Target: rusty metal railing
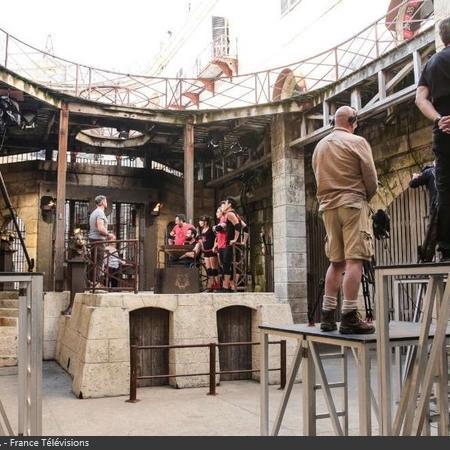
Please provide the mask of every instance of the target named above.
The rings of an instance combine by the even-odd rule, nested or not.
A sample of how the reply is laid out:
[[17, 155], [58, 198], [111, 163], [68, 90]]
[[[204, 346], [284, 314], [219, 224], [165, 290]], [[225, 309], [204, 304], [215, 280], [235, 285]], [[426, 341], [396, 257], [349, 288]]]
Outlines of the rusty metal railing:
[[[131, 345], [130, 350], [130, 388], [129, 403], [135, 403], [139, 401], [137, 398], [137, 384], [138, 380], [149, 380], [201, 376], [209, 376], [209, 390], [208, 395], [216, 395], [216, 375], [226, 375], [250, 373], [258, 373], [261, 369], [247, 369], [220, 371], [216, 371], [217, 348], [223, 347], [242, 346], [256, 346], [261, 344], [258, 342], [232, 342], [228, 343], [194, 344], [190, 345], [163, 345], [145, 346]], [[137, 356], [139, 351], [150, 350], [190, 349], [193, 348], [209, 348], [209, 371], [206, 373], [174, 374], [160, 375], [137, 375]], [[280, 371], [280, 389], [284, 389], [286, 384], [287, 364], [287, 351], [286, 340], [268, 342], [271, 345], [280, 345], [280, 367], [269, 369], [269, 371]]]
[[224, 75], [214, 79], [192, 78], [169, 78], [140, 75], [133, 75], [95, 68], [60, 58], [31, 46], [0, 29], [0, 64], [24, 77], [64, 93], [103, 103], [143, 108], [180, 110], [213, 109], [252, 106], [280, 100], [318, 89], [343, 78], [390, 51], [434, 25], [433, 13], [426, 10], [430, 3], [417, 0], [404, 0], [398, 6], [351, 38], [332, 48], [313, 56], [291, 64], [262, 71], [229, 77]]
[[139, 240], [116, 240], [114, 241], [104, 241], [90, 242], [87, 246], [85, 256], [87, 265], [86, 278], [88, 288], [93, 294], [99, 291], [116, 292], [131, 291], [138, 292], [139, 264]]

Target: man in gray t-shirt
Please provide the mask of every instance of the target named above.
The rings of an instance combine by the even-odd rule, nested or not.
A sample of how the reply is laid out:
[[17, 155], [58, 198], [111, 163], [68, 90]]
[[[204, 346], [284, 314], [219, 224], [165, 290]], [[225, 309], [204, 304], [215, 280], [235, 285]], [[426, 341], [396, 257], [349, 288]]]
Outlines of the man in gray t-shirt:
[[[97, 207], [91, 214], [89, 218], [89, 230], [88, 237], [92, 245], [95, 242], [109, 240], [116, 240], [115, 235], [107, 231], [108, 221], [104, 211], [107, 207], [107, 200], [105, 196], [100, 195], [95, 198], [95, 202]], [[102, 245], [95, 245], [91, 248], [96, 250], [91, 255], [92, 261], [95, 262], [95, 276], [94, 273], [94, 264], [93, 264], [89, 278], [91, 281], [95, 281], [95, 283], [99, 283], [102, 278], [104, 262], [104, 253], [105, 251], [103, 243]]]

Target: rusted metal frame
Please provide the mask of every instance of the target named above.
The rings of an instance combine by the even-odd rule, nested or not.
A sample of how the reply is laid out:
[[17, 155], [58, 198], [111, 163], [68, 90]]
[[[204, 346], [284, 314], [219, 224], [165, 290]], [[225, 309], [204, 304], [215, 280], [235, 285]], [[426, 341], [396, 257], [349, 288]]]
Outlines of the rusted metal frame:
[[[90, 291], [94, 293], [98, 290], [112, 292], [129, 292], [131, 291], [138, 292], [138, 284], [139, 264], [138, 260], [139, 256], [139, 240], [133, 239], [134, 240], [111, 241], [100, 241], [87, 245], [88, 250], [86, 253], [86, 261], [89, 266], [93, 267], [92, 275], [92, 279], [87, 278], [88, 283], [90, 283], [91, 287]], [[111, 278], [114, 279], [121, 280], [120, 276], [124, 274], [123, 270], [119, 272], [118, 276], [114, 277], [110, 276], [107, 264], [103, 264], [102, 270], [97, 266], [98, 258], [98, 247], [106, 245], [108, 242], [113, 243], [125, 244], [125, 247], [120, 247], [117, 251], [129, 248], [130, 243], [134, 248], [134, 259], [125, 259], [127, 267], [131, 267], [134, 278], [133, 286], [125, 286], [114, 288], [107, 286]], [[104, 287], [96, 287], [97, 277], [104, 276], [106, 281]], [[109, 256], [104, 254], [103, 258], [104, 262], [108, 260]]]
[[185, 124], [184, 133], [184, 167], [183, 171], [184, 177], [184, 202], [186, 218], [189, 223], [193, 223], [194, 217], [194, 197], [195, 193], [194, 191], [195, 187], [194, 176], [194, 161], [195, 157], [194, 154], [195, 150], [194, 145], [194, 124], [190, 121]]
[[[216, 349], [221, 346], [233, 346], [256, 345], [260, 345], [260, 342], [239, 342], [237, 343], [217, 343], [203, 344], [181, 345], [163, 345], [145, 346], [131, 345], [130, 350], [130, 396], [127, 402], [134, 403], [138, 402], [137, 395], [137, 380], [146, 380], [170, 378], [190, 377], [199, 376], [209, 376], [209, 390], [208, 395], [216, 395], [216, 375], [247, 373], [258, 373], [261, 369], [248, 369], [228, 371], [216, 371]], [[166, 375], [137, 376], [137, 352], [140, 350], [160, 350], [185, 349], [188, 348], [209, 348], [209, 355], [210, 371], [205, 373]], [[268, 371], [280, 371], [280, 389], [284, 389], [286, 385], [286, 340], [268, 342], [268, 344], [280, 344], [280, 368], [276, 368], [268, 369]]]
[[[227, 88], [213, 94], [212, 93], [206, 98], [201, 100], [201, 104], [206, 104], [207, 100], [214, 98], [220, 95], [226, 98], [229, 98], [235, 101], [241, 100], [248, 103], [249, 105], [253, 105], [253, 103], [243, 100], [243, 97], [252, 93], [253, 89], [252, 88], [243, 84], [249, 81], [254, 77], [250, 75], [236, 83], [227, 79], [222, 79], [220, 80], [223, 85], [229, 85]], [[243, 89], [247, 89], [248, 92], [244, 93], [237, 98], [230, 96], [225, 95], [225, 93], [236, 88], [239, 87]], [[223, 105], [220, 107], [223, 108]], [[217, 106], [214, 107], [217, 108]]]
[[89, 280], [91, 284], [91, 292], [94, 293], [95, 293], [95, 289], [97, 282], [97, 265], [98, 255], [97, 246], [95, 246], [94, 249], [93, 268], [93, 275], [91, 280]]
[[[358, 50], [354, 53], [353, 52], [349, 54], [353, 54], [353, 57], [349, 64], [351, 65], [355, 61], [356, 57], [363, 57], [365, 56], [361, 54], [361, 50], [363, 47], [365, 43], [365, 41], [363, 41]], [[362, 64], [359, 65], [359, 67], [363, 67], [365, 64], [365, 60], [366, 62], [367, 58], [366, 56]]]
[[170, 92], [170, 96], [168, 97], [167, 102], [168, 108], [169, 108], [173, 100], [176, 100], [176, 95], [178, 92], [180, 80], [176, 80], [176, 83], [174, 88], [172, 88], [170, 81], [174, 81], [172, 80], [167, 80], [168, 82], [168, 87]]
[[165, 375], [161, 375], [141, 376], [137, 376], [136, 380], [151, 380], [155, 379], [174, 378], [186, 377], [205, 376], [209, 376], [210, 372], [206, 373], [197, 373], [189, 374], [169, 375], [171, 374]]
[[214, 342], [209, 345], [209, 363], [210, 367], [209, 380], [209, 391], [208, 395], [216, 396], [216, 350], [217, 348]]
[[55, 246], [53, 276], [55, 290], [63, 288], [64, 274], [64, 257], [65, 247], [64, 243], [65, 233], [65, 209], [66, 189], [67, 167], [67, 160], [69, 125], [69, 115], [68, 106], [65, 102], [60, 111], [58, 154], [56, 208], [55, 241]]
[[[331, 72], [335, 70], [335, 64], [327, 63], [325, 63], [326, 59], [332, 56], [333, 54], [334, 49], [330, 51], [329, 51], [321, 61], [314, 63], [307, 62], [303, 65], [309, 64], [313, 65], [310, 71], [304, 75], [304, 78], [306, 82], [317, 81], [319, 82], [324, 80], [327, 75]], [[328, 66], [330, 67], [329, 71], [325, 73], [326, 74], [319, 78], [315, 78], [311, 77], [311, 74], [316, 71], [318, 66], [322, 67], [324, 66]], [[327, 80], [327, 82], [334, 82], [337, 80]]]

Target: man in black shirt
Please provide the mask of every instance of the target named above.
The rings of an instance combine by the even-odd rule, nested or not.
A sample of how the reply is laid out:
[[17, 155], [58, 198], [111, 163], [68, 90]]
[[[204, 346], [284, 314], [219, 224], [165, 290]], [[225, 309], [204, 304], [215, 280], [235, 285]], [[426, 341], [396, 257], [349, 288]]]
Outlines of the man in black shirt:
[[425, 66], [420, 80], [416, 95], [416, 103], [421, 112], [435, 124], [433, 131], [433, 150], [435, 154], [436, 167], [435, 171], [436, 177], [436, 186], [438, 194], [438, 218], [437, 239], [440, 252], [441, 250], [443, 260], [450, 260], [450, 17], [441, 21], [439, 28], [441, 38], [445, 46], [443, 50], [433, 56]]

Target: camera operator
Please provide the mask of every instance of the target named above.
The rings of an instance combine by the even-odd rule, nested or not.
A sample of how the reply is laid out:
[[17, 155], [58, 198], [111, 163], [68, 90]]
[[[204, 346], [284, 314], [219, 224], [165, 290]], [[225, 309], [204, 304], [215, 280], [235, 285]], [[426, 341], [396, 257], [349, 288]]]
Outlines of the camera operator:
[[435, 155], [436, 167], [435, 171], [438, 196], [437, 217], [437, 243], [442, 255], [442, 260], [450, 260], [450, 138], [450, 17], [441, 21], [439, 25], [439, 32], [445, 48], [430, 59], [424, 68], [416, 94], [416, 103], [418, 107], [425, 116], [434, 122], [433, 137], [433, 151]]
[[428, 194], [429, 208], [429, 218], [425, 237], [423, 243], [418, 248], [419, 262], [431, 262], [435, 256], [437, 233], [437, 193], [435, 175], [435, 163], [431, 166], [427, 166], [419, 173], [414, 173], [409, 185], [411, 188], [415, 189], [421, 186], [425, 186]]
[[327, 234], [325, 248], [326, 254], [330, 261], [325, 280], [325, 291], [322, 309], [321, 331], [333, 331], [337, 329], [335, 314], [337, 306], [337, 297], [342, 285], [343, 292], [342, 317], [339, 331], [343, 334], [373, 334], [376, 328], [362, 320], [358, 312], [358, 296], [362, 275], [363, 261], [371, 261], [374, 251], [371, 214], [368, 202], [376, 193], [378, 184], [377, 175], [370, 145], [365, 139], [354, 134], [357, 127], [357, 111], [349, 106], [343, 106], [335, 112], [335, 127], [332, 133], [318, 143], [314, 152], [312, 162], [317, 184], [317, 198]]

